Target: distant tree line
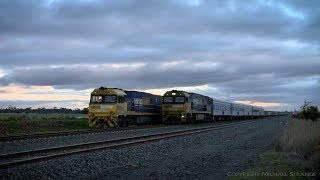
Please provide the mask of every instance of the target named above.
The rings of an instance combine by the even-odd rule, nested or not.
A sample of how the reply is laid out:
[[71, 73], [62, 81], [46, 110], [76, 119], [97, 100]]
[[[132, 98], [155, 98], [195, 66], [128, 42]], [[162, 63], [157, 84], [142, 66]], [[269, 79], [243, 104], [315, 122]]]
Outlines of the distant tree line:
[[6, 108], [0, 108], [0, 113], [30, 113], [47, 114], [53, 114], [57, 113], [68, 114], [87, 114], [88, 112], [88, 108], [79, 109], [79, 108], [74, 109], [62, 108], [63, 107], [59, 108], [56, 107], [52, 108], [42, 108], [32, 109], [31, 107], [25, 108], [19, 108], [12, 106], [10, 106]]

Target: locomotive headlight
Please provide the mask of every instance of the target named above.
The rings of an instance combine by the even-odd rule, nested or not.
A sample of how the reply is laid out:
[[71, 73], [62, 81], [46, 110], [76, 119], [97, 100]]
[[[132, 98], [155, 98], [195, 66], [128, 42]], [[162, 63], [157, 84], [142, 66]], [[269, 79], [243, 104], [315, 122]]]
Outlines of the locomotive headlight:
[[184, 118], [186, 116], [182, 115], [181, 117]]

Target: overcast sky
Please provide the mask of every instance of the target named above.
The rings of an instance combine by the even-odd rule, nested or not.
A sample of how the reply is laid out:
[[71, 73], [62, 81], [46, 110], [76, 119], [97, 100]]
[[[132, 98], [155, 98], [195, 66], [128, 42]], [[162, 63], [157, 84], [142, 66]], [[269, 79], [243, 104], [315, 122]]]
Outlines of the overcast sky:
[[114, 1], [82, 0], [78, 1], [70, 0], [0, 0], [0, 107], [16, 106], [21, 107], [55, 107], [82, 108], [87, 106], [90, 93], [93, 89], [102, 86], [144, 91], [161, 94], [170, 89], [181, 89], [206, 95], [219, 99], [264, 106], [267, 110], [288, 110], [299, 109], [305, 100], [320, 105], [320, 1], [316, 0], [283, 1], [261, 0], [250, 1], [176, 0], [132, 0]]

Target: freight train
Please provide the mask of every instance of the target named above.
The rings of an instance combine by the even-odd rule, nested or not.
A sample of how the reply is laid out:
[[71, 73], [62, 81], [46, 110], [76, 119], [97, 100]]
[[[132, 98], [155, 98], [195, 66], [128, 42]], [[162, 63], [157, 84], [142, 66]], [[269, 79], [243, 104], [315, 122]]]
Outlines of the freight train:
[[103, 127], [126, 126], [129, 124], [150, 124], [155, 123], [161, 119], [161, 96], [155, 95], [148, 93], [136, 91], [128, 91], [117, 88], [109, 88], [101, 87], [97, 89], [94, 89], [91, 95], [88, 112], [89, 126], [94, 127]]
[[269, 116], [279, 115], [278, 112], [270, 111], [264, 111], [264, 109], [260, 107], [223, 101], [199, 94], [195, 93], [174, 90], [168, 91], [162, 96], [155, 95], [148, 93], [136, 91], [129, 91], [116, 88], [109, 88], [101, 87], [92, 91], [90, 100], [88, 117], [89, 121], [89, 126], [94, 127], [103, 127], [126, 126], [130, 124], [144, 124], [165, 123], [180, 123], [200, 121], [230, 120], [235, 119], [248, 119]]

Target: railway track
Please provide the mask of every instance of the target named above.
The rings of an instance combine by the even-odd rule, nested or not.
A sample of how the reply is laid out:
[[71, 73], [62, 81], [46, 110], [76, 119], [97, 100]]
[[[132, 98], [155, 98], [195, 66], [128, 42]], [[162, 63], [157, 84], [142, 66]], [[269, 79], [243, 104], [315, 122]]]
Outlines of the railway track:
[[61, 136], [65, 136], [78, 134], [82, 134], [93, 133], [101, 132], [104, 130], [81, 130], [77, 131], [73, 131], [57, 132], [42, 133], [36, 134], [26, 134], [16, 135], [4, 136], [0, 136], [0, 142], [11, 141], [23, 140], [28, 139], [46, 138], [50, 137]]
[[179, 130], [170, 132], [139, 136], [109, 140], [88, 143], [78, 144], [66, 146], [47, 148], [33, 150], [0, 155], [0, 169], [7, 168], [19, 165], [33, 163], [41, 161], [45, 161], [53, 159], [61, 158], [73, 155], [87, 153], [104, 150], [120, 148], [140, 144], [162, 140], [171, 138], [185, 136], [205, 132], [233, 127], [236, 127], [240, 125], [254, 123], [254, 120], [249, 120], [249, 121], [216, 125], [203, 127], [199, 127], [185, 130]]
[[[50, 137], [69, 136], [81, 134], [86, 134], [99, 133], [110, 132], [123, 131], [135, 129], [139, 129], [156, 128], [153, 126], [140, 126], [135, 127], [118, 127], [110, 129], [100, 129], [80, 130], [73, 131], [53, 132], [46, 133], [26, 134], [16, 135], [4, 136], [0, 136], [0, 142], [12, 141], [16, 141], [30, 139], [48, 138]], [[158, 127], [163, 127], [161, 126], [155, 126]]]
[[[163, 127], [169, 126], [167, 125], [146, 125], [144, 126], [124, 127], [115, 127], [111, 129], [110, 128], [106, 129], [98, 129], [80, 130], [70, 131], [54, 132], [42, 133], [26, 134], [14, 135], [4, 136], [0, 136], [0, 142], [15, 141], [17, 141], [29, 139], [35, 139], [46, 138], [64, 136], [69, 136], [83, 134], [103, 133], [106, 132], [114, 132], [130, 130], [141, 129], [149, 129]], [[222, 122], [225, 123], [233, 123], [231, 122]], [[168, 125], [170, 126], [174, 126], [176, 125]]]

